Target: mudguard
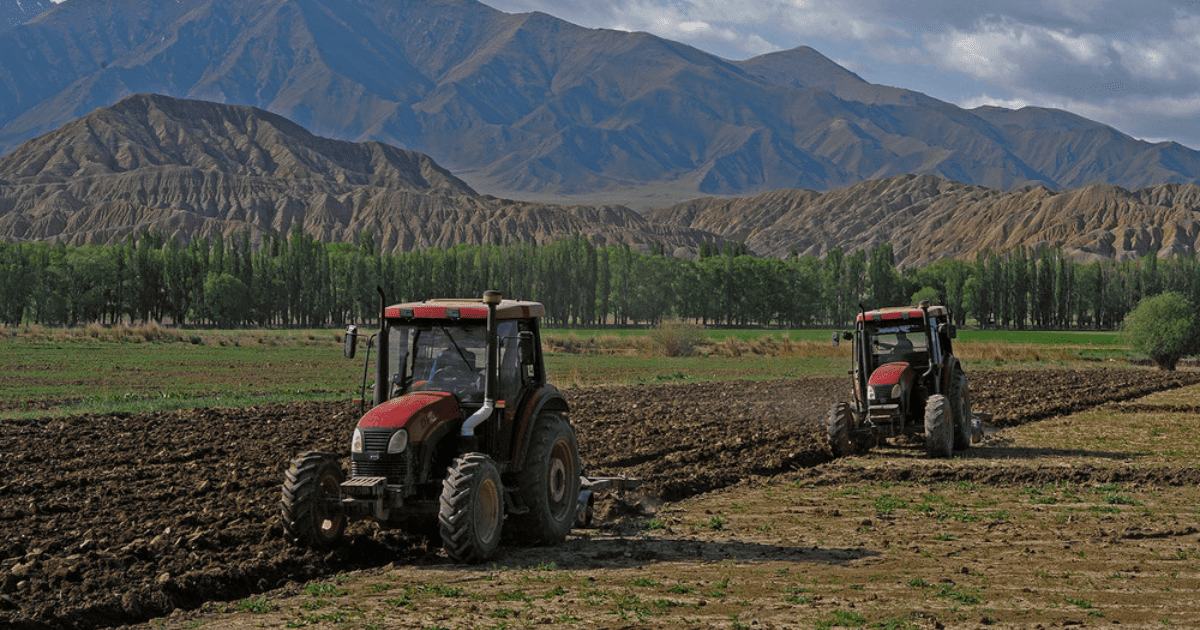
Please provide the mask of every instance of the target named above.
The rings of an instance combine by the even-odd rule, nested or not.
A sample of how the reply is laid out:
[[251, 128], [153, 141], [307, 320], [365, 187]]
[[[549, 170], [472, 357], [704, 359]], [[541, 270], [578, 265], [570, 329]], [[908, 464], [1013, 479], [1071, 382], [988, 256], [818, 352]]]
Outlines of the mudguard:
[[530, 441], [534, 425], [534, 421], [543, 410], [569, 412], [569, 406], [564, 395], [555, 387], [547, 383], [533, 393], [523, 411], [517, 419], [517, 436], [513, 451], [513, 460], [517, 471], [525, 466], [526, 446]]

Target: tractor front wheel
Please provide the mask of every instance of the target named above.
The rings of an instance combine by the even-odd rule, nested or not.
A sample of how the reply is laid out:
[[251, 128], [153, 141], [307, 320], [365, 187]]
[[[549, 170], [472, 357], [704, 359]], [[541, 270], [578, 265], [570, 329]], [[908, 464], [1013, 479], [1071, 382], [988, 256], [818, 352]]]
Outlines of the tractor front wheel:
[[292, 461], [285, 475], [281, 501], [281, 519], [283, 528], [288, 539], [295, 544], [308, 547], [323, 548], [332, 546], [339, 541], [344, 531], [347, 520], [340, 503], [340, 486], [345, 477], [335, 455], [319, 452], [307, 452]]
[[853, 412], [849, 404], [845, 402], [839, 402], [832, 405], [828, 419], [828, 436], [830, 448], [834, 457], [841, 457], [853, 454], [853, 445], [850, 434], [853, 421]]
[[452, 560], [462, 563], [477, 563], [488, 559], [496, 550], [500, 541], [504, 515], [503, 487], [497, 466], [491, 458], [481, 453], [467, 453], [454, 460], [443, 483], [438, 520], [443, 547]]
[[924, 421], [926, 437], [926, 449], [929, 457], [942, 458], [952, 456], [953, 439], [954, 439], [948, 400], [944, 395], [937, 394], [929, 396], [926, 404]]
[[514, 530], [522, 542], [552, 544], [564, 541], [574, 523], [579, 504], [581, 478], [581, 466], [575, 432], [566, 420], [558, 413], [544, 413], [538, 417], [533, 432], [526, 463], [517, 476], [521, 499], [529, 512], [514, 516]]

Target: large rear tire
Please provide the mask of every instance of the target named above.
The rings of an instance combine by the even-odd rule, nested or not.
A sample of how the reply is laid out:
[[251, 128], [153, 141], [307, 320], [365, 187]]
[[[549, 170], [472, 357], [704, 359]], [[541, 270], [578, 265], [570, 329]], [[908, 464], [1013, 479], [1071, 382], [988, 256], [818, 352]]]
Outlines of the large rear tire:
[[491, 458], [481, 453], [467, 453], [454, 460], [443, 483], [438, 520], [443, 547], [453, 561], [463, 563], [477, 563], [487, 560], [496, 550], [500, 541], [504, 515], [503, 487], [497, 466]]
[[345, 477], [335, 455], [321, 452], [307, 452], [292, 461], [285, 475], [281, 501], [281, 520], [286, 537], [294, 544], [307, 547], [326, 548], [335, 545], [343, 535], [347, 520], [340, 503], [340, 486]]
[[579, 503], [581, 479], [581, 466], [576, 435], [569, 423], [558, 413], [542, 413], [538, 418], [533, 431], [525, 466], [518, 472], [517, 481], [521, 498], [529, 512], [512, 516], [514, 523], [512, 529], [520, 540], [527, 543], [557, 544], [565, 539], [575, 521]]
[[853, 412], [849, 404], [845, 402], [839, 402], [832, 405], [829, 415], [827, 426], [830, 449], [834, 457], [842, 457], [854, 454], [854, 449], [850, 433], [853, 422]]
[[950, 392], [950, 405], [954, 418], [953, 424], [954, 434], [953, 446], [955, 450], [964, 450], [970, 447], [972, 440], [972, 414], [970, 403], [967, 378], [961, 370], [956, 369], [952, 378]]
[[924, 421], [926, 437], [926, 449], [929, 457], [940, 458], [951, 457], [953, 450], [953, 429], [950, 424], [949, 401], [945, 395], [936, 394], [929, 396], [926, 404]]

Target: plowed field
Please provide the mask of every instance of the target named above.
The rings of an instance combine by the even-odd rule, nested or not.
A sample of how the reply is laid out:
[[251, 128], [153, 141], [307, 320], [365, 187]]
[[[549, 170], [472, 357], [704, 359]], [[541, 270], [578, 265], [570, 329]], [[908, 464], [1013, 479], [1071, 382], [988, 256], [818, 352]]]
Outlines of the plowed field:
[[[294, 583], [387, 565], [443, 565], [446, 561], [435, 546], [419, 538], [356, 523], [345, 546], [324, 554], [287, 547], [277, 520], [280, 483], [289, 457], [314, 448], [344, 453], [358, 410], [357, 405], [308, 403], [235, 409], [203, 409], [148, 415], [92, 416], [0, 424], [0, 627], [96, 628], [141, 622], [216, 600], [236, 600]], [[567, 391], [586, 467], [593, 473], [629, 474], [647, 480], [641, 507], [610, 501], [600, 515], [618, 529], [622, 518], [643, 517], [664, 502], [676, 502], [718, 489], [818, 467], [830, 461], [823, 437], [825, 416], [830, 404], [848, 393], [847, 378], [574, 389]], [[1084, 371], [974, 372], [970, 381], [975, 409], [994, 413], [998, 426], [1012, 427], [1200, 381], [1198, 372], [1161, 373], [1137, 368]], [[553, 548], [537, 551], [543, 561], [555, 562]]]

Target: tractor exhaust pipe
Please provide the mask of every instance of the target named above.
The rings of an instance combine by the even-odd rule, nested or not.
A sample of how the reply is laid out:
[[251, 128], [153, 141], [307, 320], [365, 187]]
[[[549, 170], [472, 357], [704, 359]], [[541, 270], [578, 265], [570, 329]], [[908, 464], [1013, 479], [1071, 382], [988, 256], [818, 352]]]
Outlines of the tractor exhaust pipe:
[[388, 365], [388, 358], [390, 353], [389, 344], [389, 335], [386, 317], [386, 309], [387, 299], [382, 287], [377, 285], [376, 289], [380, 299], [379, 319], [380, 323], [380, 332], [377, 337], [378, 355], [376, 366], [376, 375], [373, 393], [373, 402], [376, 407], [387, 401], [390, 393]]
[[466, 420], [462, 427], [460, 436], [468, 438], [474, 438], [474, 429], [484, 422], [489, 419], [495, 408], [495, 396], [496, 378], [498, 370], [498, 351], [496, 309], [502, 298], [501, 292], [493, 290], [486, 290], [483, 295], [483, 302], [487, 305], [488, 311], [486, 329], [487, 341], [485, 363], [484, 398], [483, 406]]

